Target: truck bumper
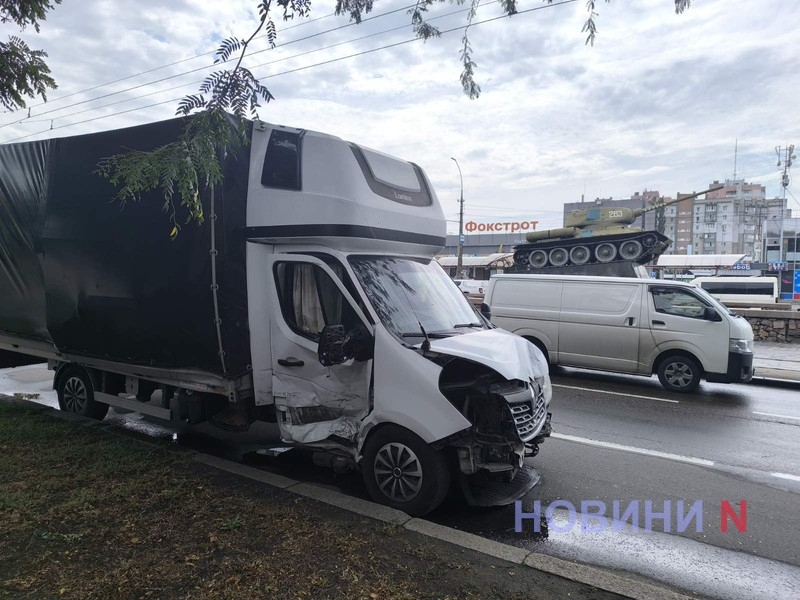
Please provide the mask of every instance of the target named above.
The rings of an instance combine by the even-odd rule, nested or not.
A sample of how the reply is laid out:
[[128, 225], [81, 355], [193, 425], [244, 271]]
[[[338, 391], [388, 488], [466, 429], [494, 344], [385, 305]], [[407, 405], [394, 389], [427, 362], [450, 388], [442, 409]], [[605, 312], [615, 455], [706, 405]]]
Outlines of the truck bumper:
[[751, 381], [754, 373], [753, 364], [753, 353], [738, 353], [730, 352], [728, 356], [728, 367], [726, 373], [706, 373], [705, 379], [710, 382], [725, 383], [739, 383]]

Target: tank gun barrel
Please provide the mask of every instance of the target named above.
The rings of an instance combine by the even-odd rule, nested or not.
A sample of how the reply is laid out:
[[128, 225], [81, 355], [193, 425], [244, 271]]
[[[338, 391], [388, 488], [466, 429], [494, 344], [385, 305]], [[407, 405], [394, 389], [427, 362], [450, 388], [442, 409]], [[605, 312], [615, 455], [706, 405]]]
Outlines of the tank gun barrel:
[[650, 207], [633, 209], [632, 211], [634, 216], [637, 217], [645, 213], [678, 203], [678, 202], [695, 198], [707, 193], [721, 189], [725, 186], [720, 185], [716, 187], [711, 188], [685, 196], [661, 202]]

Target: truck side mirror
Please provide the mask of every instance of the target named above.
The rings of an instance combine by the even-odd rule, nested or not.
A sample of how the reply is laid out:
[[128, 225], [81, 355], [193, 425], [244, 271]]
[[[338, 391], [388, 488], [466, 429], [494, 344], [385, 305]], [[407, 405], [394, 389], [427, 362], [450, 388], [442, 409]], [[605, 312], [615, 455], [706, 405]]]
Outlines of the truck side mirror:
[[492, 314], [491, 311], [490, 307], [487, 303], [483, 302], [480, 307], [480, 311], [483, 316], [488, 320], [491, 321]]
[[704, 320], [713, 321], [711, 322], [716, 322], [723, 321], [721, 317], [714, 308], [710, 307], [705, 307], [703, 316]]
[[347, 354], [347, 342], [349, 339], [343, 325], [329, 325], [324, 327], [320, 335], [318, 350], [318, 359], [323, 366], [330, 366], [343, 363], [353, 357]]
[[318, 356], [320, 363], [324, 366], [329, 366], [341, 364], [353, 358], [357, 361], [365, 361], [373, 358], [373, 338], [363, 325], [359, 323], [355, 328], [348, 332], [343, 325], [331, 325], [324, 327], [320, 335], [318, 350]]

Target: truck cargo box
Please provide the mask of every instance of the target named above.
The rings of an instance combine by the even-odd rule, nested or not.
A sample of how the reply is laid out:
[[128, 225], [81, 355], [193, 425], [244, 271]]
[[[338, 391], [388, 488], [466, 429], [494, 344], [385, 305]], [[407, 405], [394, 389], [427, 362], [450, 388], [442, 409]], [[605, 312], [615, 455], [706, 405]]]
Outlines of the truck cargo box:
[[[245, 224], [249, 147], [238, 148], [223, 159], [224, 182], [214, 192], [216, 220], [212, 215], [209, 190], [202, 191], [206, 224], [185, 223], [174, 241], [168, 236], [172, 227], [163, 208], [164, 200], [160, 189], [144, 194], [139, 202], [129, 202], [124, 207], [115, 198], [116, 188], [95, 173], [100, 159], [129, 150], [149, 150], [177, 139], [186, 120], [172, 120], [96, 134], [0, 146], [0, 336], [50, 343], [62, 353], [163, 368], [196, 368], [232, 377], [246, 370], [250, 362], [245, 271]], [[216, 279], [224, 354], [221, 361], [212, 293], [212, 228], [216, 239]]]

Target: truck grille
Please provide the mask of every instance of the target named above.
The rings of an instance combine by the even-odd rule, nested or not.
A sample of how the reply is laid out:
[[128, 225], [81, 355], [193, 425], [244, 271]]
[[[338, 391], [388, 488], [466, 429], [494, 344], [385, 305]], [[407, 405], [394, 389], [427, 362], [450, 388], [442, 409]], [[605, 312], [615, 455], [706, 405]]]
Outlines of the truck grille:
[[546, 419], [546, 408], [545, 404], [544, 393], [540, 386], [536, 382], [532, 382], [531, 387], [533, 394], [533, 398], [527, 393], [524, 394], [525, 398], [517, 401], [517, 398], [523, 394], [510, 395], [506, 396], [515, 426], [520, 437], [523, 442], [529, 441], [535, 437], [541, 429]]

